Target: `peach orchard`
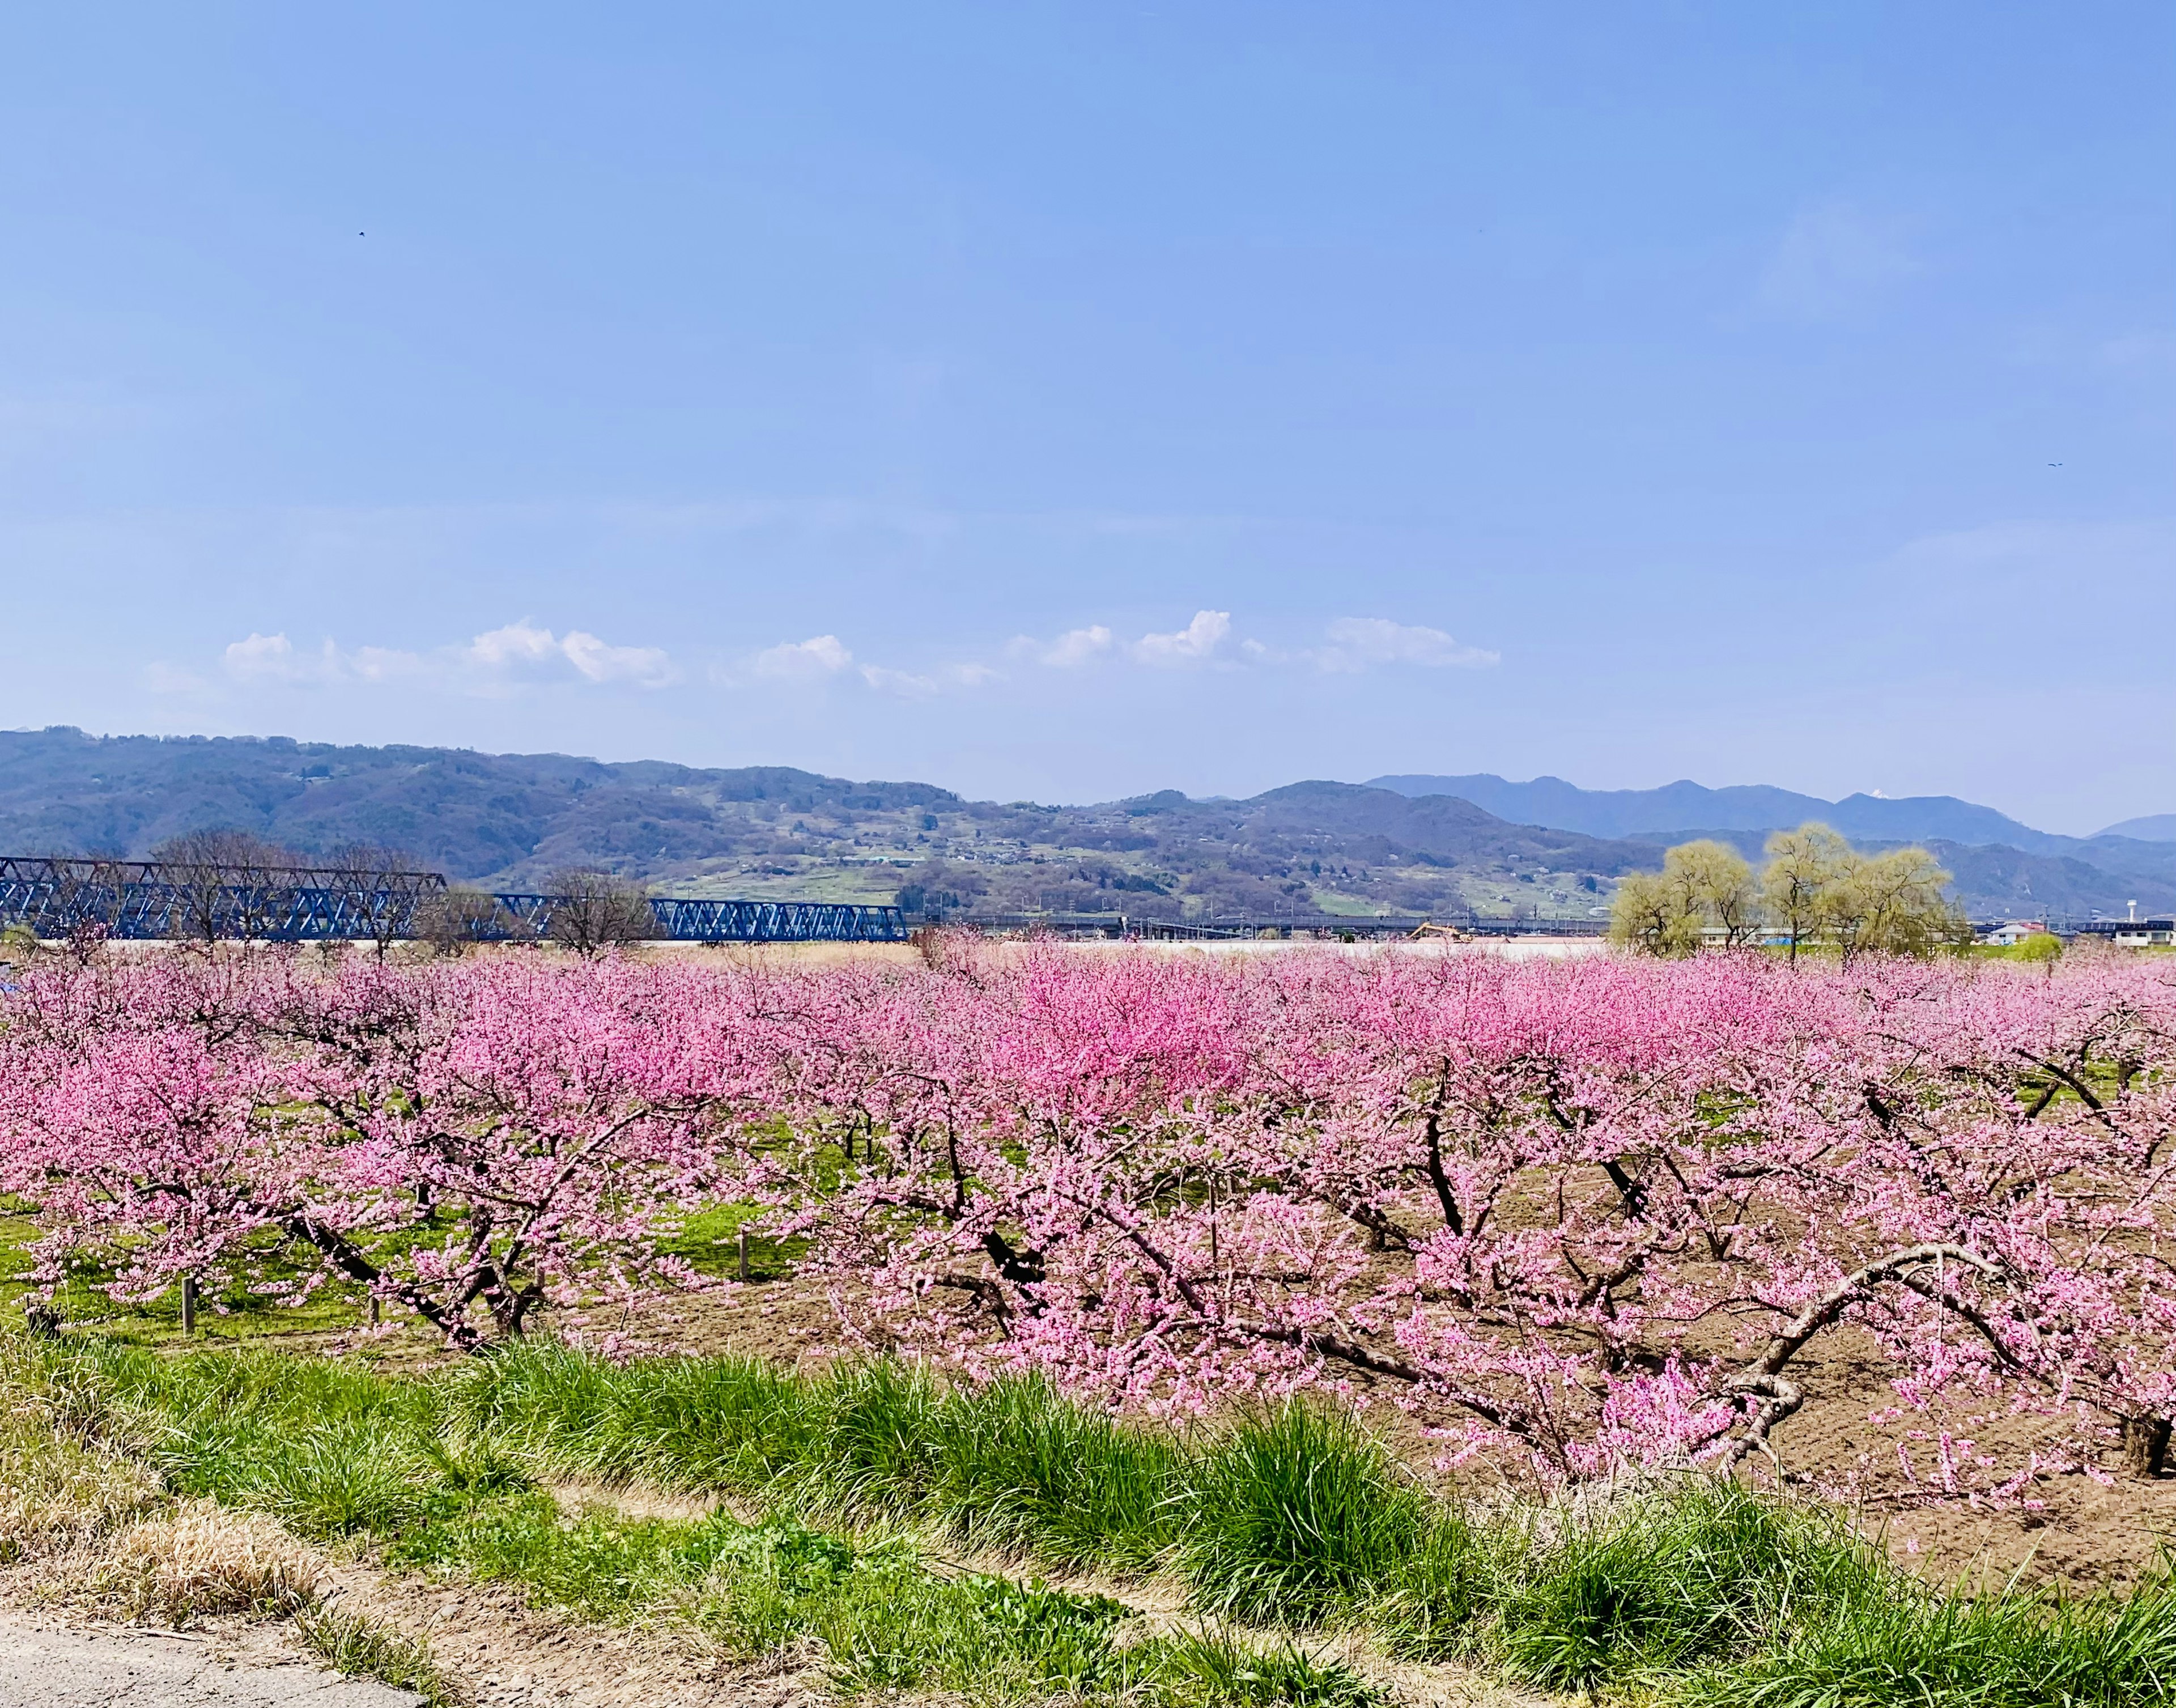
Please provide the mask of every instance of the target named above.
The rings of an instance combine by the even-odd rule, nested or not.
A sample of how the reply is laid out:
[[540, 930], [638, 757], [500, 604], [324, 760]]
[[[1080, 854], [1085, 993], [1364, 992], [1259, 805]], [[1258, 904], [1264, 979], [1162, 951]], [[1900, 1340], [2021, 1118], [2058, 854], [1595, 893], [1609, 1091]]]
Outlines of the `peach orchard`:
[[[721, 1201], [749, 1204], [836, 1308], [839, 1342], [933, 1359], [965, 1381], [1032, 1371], [1089, 1402], [1146, 1412], [1200, 1412], [1234, 1396], [1356, 1387], [1438, 1431], [1444, 1455], [1548, 1482], [1591, 1478], [1630, 1466], [1768, 1464], [1809, 1397], [1809, 1351], [1839, 1335], [1878, 1344], [1883, 1386], [1864, 1394], [1925, 1494], [2023, 1498], [2044, 1475], [2159, 1471], [2176, 1409], [2176, 1161], [2170, 1145], [2176, 982], [2162, 960], [1782, 966], [1757, 954], [1517, 963], [1486, 955], [1276, 955], [1224, 960], [957, 943], [920, 966], [705, 964], [511, 954], [461, 964], [322, 966], [280, 953], [39, 962], [0, 1003], [0, 1185], [35, 1218], [33, 1282], [49, 1290], [75, 1276], [126, 1302], [195, 1281], [291, 1304], [336, 1281], [421, 1319], [458, 1350], [723, 1282], [669, 1252], [683, 1218]], [[2032, 1444], [1995, 1450], [1953, 1426], [1964, 1415], [2030, 1422], [1980, 1433]]]

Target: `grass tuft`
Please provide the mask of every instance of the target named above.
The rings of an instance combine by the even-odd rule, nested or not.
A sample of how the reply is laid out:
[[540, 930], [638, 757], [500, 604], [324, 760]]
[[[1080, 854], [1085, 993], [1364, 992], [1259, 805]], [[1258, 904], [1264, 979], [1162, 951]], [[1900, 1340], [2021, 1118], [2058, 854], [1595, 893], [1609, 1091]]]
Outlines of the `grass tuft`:
[[1735, 1658], [1809, 1620], [1824, 1618], [1885, 1593], [1892, 1574], [1834, 1516], [1760, 1497], [1735, 1486], [1697, 1481], [1628, 1497], [1568, 1524], [1554, 1541], [1538, 1547], [1525, 1570], [1503, 1596], [1498, 1614], [1500, 1651], [1513, 1674], [1548, 1689], [1580, 1689], [1685, 1671], [1710, 1662]]
[[430, 1708], [469, 1708], [472, 1700], [467, 1692], [437, 1665], [427, 1642], [409, 1637], [378, 1621], [336, 1607], [305, 1609], [296, 1615], [296, 1628], [305, 1644], [334, 1669], [346, 1676], [371, 1678], [397, 1689], [411, 1690], [422, 1695]]
[[949, 1390], [932, 1415], [938, 1473], [922, 1508], [925, 1517], [963, 1546], [1068, 1569], [1102, 1566], [1127, 1575], [1151, 1570], [1170, 1549], [1178, 1524], [1172, 1498], [1188, 1473], [1189, 1455], [1178, 1437], [1126, 1426], [1107, 1414], [1067, 1402], [1040, 1376], [1003, 1379], [982, 1388]]
[[1249, 1646], [1224, 1631], [1179, 1632], [1171, 1640], [1166, 1673], [1176, 1698], [1248, 1705], [1290, 1704], [1296, 1708], [1373, 1708], [1385, 1700], [1385, 1693], [1340, 1662], [1319, 1661], [1287, 1639], [1267, 1646]]
[[1098, 1565], [1123, 1572], [1148, 1570], [1173, 1545], [1180, 1517], [1174, 1504], [1192, 1457], [1177, 1437], [1129, 1425], [1064, 1401], [1040, 1378], [1004, 1380], [979, 1390], [939, 1390], [924, 1372], [891, 1362], [846, 1365], [815, 1377], [797, 1377], [751, 1357], [670, 1358], [621, 1369], [559, 1345], [514, 1346], [454, 1375], [443, 1391], [449, 1416], [460, 1428], [543, 1475], [644, 1483], [688, 1493], [737, 1490], [857, 1522], [885, 1520], [928, 1525], [957, 1544], [1067, 1569]]
[[2176, 1697], [2176, 1587], [2164, 1576], [2126, 1594], [2074, 1598], [2042, 1592], [1983, 1596], [1911, 1591], [1853, 1602], [1794, 1630], [1772, 1651], [1690, 1677], [1678, 1694], [1702, 1708], [1922, 1708], [1922, 1705], [1958, 1705], [1958, 1708], [2145, 1708]]
[[1414, 1558], [1428, 1531], [1428, 1500], [1399, 1470], [1380, 1444], [1362, 1432], [1350, 1417], [1319, 1405], [1292, 1401], [1243, 1418], [1193, 1466], [1180, 1559], [1197, 1607], [1225, 1618], [1308, 1627], [1352, 1613], [1362, 1599], [1381, 1591]]

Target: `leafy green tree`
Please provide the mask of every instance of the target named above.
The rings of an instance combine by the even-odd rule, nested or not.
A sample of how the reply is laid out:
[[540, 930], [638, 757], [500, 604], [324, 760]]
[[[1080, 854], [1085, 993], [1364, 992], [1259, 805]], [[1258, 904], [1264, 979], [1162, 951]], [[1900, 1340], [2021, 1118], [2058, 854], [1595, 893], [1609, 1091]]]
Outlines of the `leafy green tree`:
[[1681, 895], [1661, 873], [1634, 873], [1620, 879], [1613, 900], [1608, 938], [1613, 943], [1657, 955], [1672, 956], [1691, 954], [1700, 945], [1699, 921], [1683, 907]]
[[1854, 855], [1839, 881], [1832, 886], [1825, 904], [1827, 933], [1841, 949], [1846, 966], [1861, 954], [1872, 952], [1923, 957], [1969, 941], [1969, 926], [1945, 892], [1952, 878], [1925, 848], [1908, 847], [1872, 857]]
[[1794, 831], [1776, 833], [1766, 844], [1771, 860], [1761, 878], [1760, 893], [1769, 919], [1787, 940], [1793, 962], [1802, 945], [1816, 943], [1837, 948], [1846, 963], [1867, 952], [1923, 956], [1969, 941], [1969, 927], [1945, 892], [1952, 877], [1924, 848], [1906, 847], [1873, 856], [1862, 854], [1828, 826], [1809, 822]]
[[1761, 877], [1760, 895], [1770, 923], [1785, 937], [1792, 964], [1802, 944], [1820, 940], [1829, 925], [1838, 889], [1858, 857], [1844, 838], [1825, 824], [1809, 822], [1793, 831], [1775, 833], [1765, 845], [1770, 861]]
[[1869, 952], [1923, 957], [1969, 940], [1969, 927], [1945, 892], [1951, 877], [1925, 848], [1907, 847], [1876, 856], [1862, 855], [1828, 826], [1810, 823], [1768, 840], [1769, 863], [1757, 883], [1748, 863], [1729, 847], [1709, 840], [1670, 848], [1661, 873], [1633, 874], [1620, 882], [1612, 913], [1611, 940], [1658, 955], [1688, 955], [1710, 942], [1733, 947], [1754, 941], [1770, 926], [1783, 933], [1793, 963], [1803, 944], [1835, 946], [1847, 962]]
[[1695, 953], [1718, 931], [1724, 946], [1734, 947], [1753, 940], [1760, 928], [1759, 895], [1748, 863], [1724, 844], [1703, 840], [1669, 849], [1661, 873], [1635, 873], [1620, 881], [1613, 906], [1611, 940], [1656, 955], [1682, 955]]
[[1762, 921], [1760, 895], [1749, 863], [1731, 847], [1711, 840], [1702, 840], [1671, 848], [1666, 856], [1663, 877], [1678, 889], [1684, 908], [1700, 916], [1704, 933], [1720, 931], [1725, 947], [1735, 947], [1754, 941], [1760, 933]]

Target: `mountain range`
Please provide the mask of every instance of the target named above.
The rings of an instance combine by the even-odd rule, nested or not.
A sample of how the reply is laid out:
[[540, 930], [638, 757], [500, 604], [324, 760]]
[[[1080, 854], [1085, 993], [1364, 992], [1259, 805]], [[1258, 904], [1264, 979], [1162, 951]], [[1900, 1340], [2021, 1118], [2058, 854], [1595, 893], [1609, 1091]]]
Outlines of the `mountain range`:
[[1933, 849], [1956, 876], [1956, 894], [1975, 914], [2006, 917], [2123, 911], [2135, 900], [2144, 909], [2167, 910], [2176, 872], [2176, 813], [2130, 819], [2084, 839], [2037, 830], [1989, 808], [1947, 796], [1893, 798], [1859, 792], [1835, 802], [1767, 786], [1709, 787], [1685, 780], [1650, 790], [1588, 791], [1550, 775], [1516, 783], [1490, 773], [1464, 775], [1384, 775], [1368, 785], [1420, 798], [1446, 794], [1471, 801], [1499, 816], [1603, 836], [1665, 845], [1707, 836], [1733, 843], [1755, 857], [1770, 831], [1822, 822], [1867, 847], [1919, 843]]
[[1369, 785], [1411, 796], [1449, 795], [1468, 800], [1499, 817], [1611, 837], [1669, 835], [1695, 826], [1712, 830], [1767, 830], [1818, 820], [1851, 837], [1892, 841], [1936, 839], [1969, 845], [2000, 844], [2037, 853], [2061, 853], [2083, 845], [2079, 840], [2037, 831], [1997, 811], [1950, 797], [1892, 798], [1861, 793], [1833, 802], [1764, 785], [1710, 788], [1685, 780], [1649, 790], [1587, 791], [1550, 775], [1520, 783], [1485, 774], [1470, 775], [1395, 775], [1374, 778]]
[[455, 878], [504, 888], [533, 887], [566, 866], [599, 865], [672, 892], [899, 900], [920, 911], [1124, 911], [1140, 916], [1381, 911], [1587, 917], [1605, 908], [1615, 878], [1656, 866], [1670, 842], [1713, 834], [1756, 854], [1768, 831], [1820, 819], [1867, 846], [1923, 841], [1956, 875], [1959, 901], [1977, 917], [2176, 910], [2176, 818], [2136, 820], [2090, 838], [2056, 837], [1961, 799], [1856, 797], [1834, 802], [1767, 786], [1589, 791], [1551, 777], [1519, 784], [1493, 775], [1379, 777], [1366, 784], [1306, 781], [1241, 801], [1192, 799], [1175, 791], [1083, 807], [976, 802], [931, 783], [846, 781], [781, 766], [721, 769], [416, 747], [337, 746], [284, 738], [98, 737], [57, 727], [0, 733], [0, 853], [147, 853], [166, 838], [197, 828], [237, 827], [308, 856], [357, 840], [395, 846]]

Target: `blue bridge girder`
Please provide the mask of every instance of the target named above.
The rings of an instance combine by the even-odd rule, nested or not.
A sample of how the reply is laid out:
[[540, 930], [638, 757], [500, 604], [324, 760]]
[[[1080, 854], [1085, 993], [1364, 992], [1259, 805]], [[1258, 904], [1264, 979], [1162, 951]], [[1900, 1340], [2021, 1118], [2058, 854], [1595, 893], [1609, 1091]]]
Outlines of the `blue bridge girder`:
[[909, 937], [902, 911], [895, 906], [819, 902], [652, 898], [649, 903], [664, 938], [685, 941], [800, 942], [806, 941], [900, 942]]
[[[418, 908], [448, 886], [436, 873], [388, 873], [382, 882], [357, 882], [353, 875], [316, 868], [264, 868], [208, 874], [155, 861], [117, 861], [0, 856], [0, 926], [22, 926], [50, 940], [89, 926], [115, 939], [148, 940], [192, 938], [287, 942], [402, 938], [414, 934]], [[648, 898], [658, 939], [696, 942], [904, 942], [910, 933], [900, 908], [828, 902]], [[540, 893], [495, 894], [502, 917], [475, 933], [504, 941], [547, 938], [558, 898]]]
[[[650, 897], [647, 903], [656, 922], [655, 940], [698, 942], [902, 942], [911, 935], [901, 910], [895, 906], [802, 901]], [[556, 898], [538, 893], [505, 893], [494, 897], [514, 927], [508, 936], [547, 936]]]
[[154, 861], [85, 860], [40, 857], [0, 857], [0, 925], [27, 927], [41, 938], [57, 938], [90, 926], [112, 938], [140, 941], [182, 938], [285, 941], [362, 938], [408, 934], [419, 904], [446, 886], [443, 876], [430, 873], [386, 873], [381, 881], [357, 882], [351, 875], [314, 868], [258, 867], [211, 873]]

